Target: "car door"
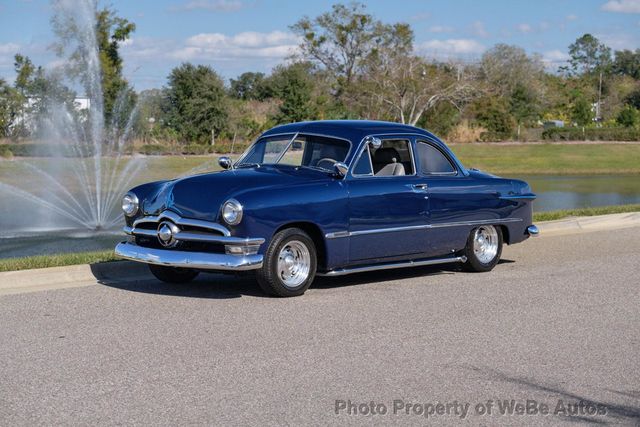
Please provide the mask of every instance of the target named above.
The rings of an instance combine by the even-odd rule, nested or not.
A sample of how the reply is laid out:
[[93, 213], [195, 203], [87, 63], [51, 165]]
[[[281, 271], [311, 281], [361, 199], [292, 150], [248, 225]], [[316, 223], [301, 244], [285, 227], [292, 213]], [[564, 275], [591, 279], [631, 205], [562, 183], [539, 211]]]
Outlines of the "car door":
[[458, 250], [464, 247], [473, 223], [483, 216], [482, 210], [491, 207], [496, 195], [485, 193], [474, 179], [463, 174], [445, 152], [436, 144], [431, 141], [417, 139], [415, 145], [415, 154], [418, 173], [427, 187], [428, 204], [427, 209], [427, 221], [429, 225], [427, 246], [430, 256], [441, 256]]
[[425, 249], [425, 235], [427, 200], [425, 190], [421, 184], [421, 179], [416, 172], [411, 139], [399, 136], [395, 137], [385, 136], [375, 140], [379, 141], [379, 147], [374, 147], [370, 142], [362, 149], [354, 164], [348, 182], [350, 226], [349, 230], [350, 248], [350, 262], [374, 262], [374, 260], [389, 260], [412, 257], [423, 253]]

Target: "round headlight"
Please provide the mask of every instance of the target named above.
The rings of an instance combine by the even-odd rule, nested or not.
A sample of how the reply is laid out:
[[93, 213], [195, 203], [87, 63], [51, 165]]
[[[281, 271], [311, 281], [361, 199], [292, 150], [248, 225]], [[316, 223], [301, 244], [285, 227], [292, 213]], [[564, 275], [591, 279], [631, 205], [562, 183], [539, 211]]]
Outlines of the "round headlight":
[[130, 217], [135, 215], [138, 211], [139, 207], [139, 201], [136, 195], [132, 193], [127, 193], [122, 200], [122, 209], [126, 216]]
[[222, 216], [225, 222], [230, 225], [236, 225], [240, 223], [242, 219], [243, 213], [243, 207], [238, 201], [234, 199], [230, 199], [223, 204], [222, 211]]

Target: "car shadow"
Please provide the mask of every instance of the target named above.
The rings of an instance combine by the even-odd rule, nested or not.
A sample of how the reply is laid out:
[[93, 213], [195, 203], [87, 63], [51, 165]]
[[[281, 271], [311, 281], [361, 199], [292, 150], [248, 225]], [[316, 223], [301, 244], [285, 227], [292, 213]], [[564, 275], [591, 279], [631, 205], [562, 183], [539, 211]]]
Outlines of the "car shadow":
[[210, 273], [202, 273], [192, 282], [181, 284], [175, 284], [165, 283], [155, 278], [144, 264], [125, 261], [120, 262], [92, 264], [91, 270], [98, 283], [108, 287], [132, 292], [192, 298], [225, 299], [238, 298], [244, 296], [255, 296], [260, 297], [264, 296], [251, 274], [241, 275]]
[[412, 267], [373, 271], [362, 273], [357, 273], [341, 276], [330, 277], [328, 276], [317, 278], [311, 288], [320, 289], [325, 289], [368, 284], [392, 281], [402, 280], [428, 276], [433, 276], [445, 274], [453, 274], [462, 270], [459, 264], [443, 264], [436, 266]]
[[[555, 384], [550, 384], [527, 377], [509, 375], [494, 369], [467, 365], [461, 366], [450, 366], [452, 368], [465, 370], [482, 379], [492, 382], [504, 382], [514, 384], [525, 391], [535, 391], [545, 393], [556, 399], [562, 399], [564, 406], [578, 404], [582, 402], [606, 408], [606, 414], [600, 415], [591, 415], [587, 413], [572, 414], [568, 411], [554, 416], [564, 421], [575, 422], [581, 424], [596, 424], [600, 425], [619, 424], [640, 426], [640, 405], [623, 403], [612, 400], [594, 399], [582, 394], [569, 391]], [[636, 390], [626, 391], [603, 388], [603, 391], [627, 401], [631, 399], [637, 402], [640, 395], [640, 391]], [[556, 409], [557, 401], [553, 401], [550, 407], [552, 411]]]
[[[151, 294], [193, 298], [227, 299], [238, 298], [243, 296], [266, 297], [258, 285], [252, 273], [237, 274], [201, 273], [194, 281], [184, 284], [170, 284], [159, 281], [152, 275], [145, 264], [127, 261], [91, 264], [91, 270], [98, 283], [108, 287], [127, 291]], [[359, 273], [336, 277], [317, 277], [311, 288], [320, 290], [401, 280], [462, 272], [459, 264], [452, 263], [435, 266], [412, 267]], [[515, 261], [501, 260], [500, 263], [510, 263]]]

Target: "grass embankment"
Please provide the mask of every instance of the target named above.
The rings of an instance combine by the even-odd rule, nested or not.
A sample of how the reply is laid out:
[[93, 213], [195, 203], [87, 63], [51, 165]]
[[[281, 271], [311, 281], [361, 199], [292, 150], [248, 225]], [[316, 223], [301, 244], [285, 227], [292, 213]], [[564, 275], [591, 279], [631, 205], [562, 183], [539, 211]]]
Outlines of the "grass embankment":
[[611, 214], [621, 213], [640, 212], [640, 204], [632, 204], [628, 205], [621, 205], [597, 207], [582, 208], [567, 210], [563, 210], [544, 212], [536, 212], [533, 216], [534, 222], [549, 221], [561, 219], [569, 217], [592, 216]]
[[113, 250], [105, 250], [103, 251], [85, 252], [48, 255], [42, 255], [18, 258], [14, 258], [0, 259], [0, 272], [52, 267], [83, 264], [89, 264], [116, 260]]
[[[82, 264], [88, 264], [118, 260], [114, 254], [113, 250], [100, 251], [37, 256], [17, 258], [0, 259], [0, 272], [52, 267]], [[590, 216], [619, 213], [634, 212], [640, 212], [640, 204], [634, 204], [632, 205], [610, 206], [591, 208], [587, 208], [534, 213], [534, 222], [555, 220], [569, 217], [584, 216]]]
[[571, 175], [640, 174], [640, 145], [634, 144], [615, 144], [611, 143], [595, 144], [563, 144], [508, 145], [475, 143], [473, 144], [452, 144], [451, 148], [467, 168], [474, 167], [498, 175]]

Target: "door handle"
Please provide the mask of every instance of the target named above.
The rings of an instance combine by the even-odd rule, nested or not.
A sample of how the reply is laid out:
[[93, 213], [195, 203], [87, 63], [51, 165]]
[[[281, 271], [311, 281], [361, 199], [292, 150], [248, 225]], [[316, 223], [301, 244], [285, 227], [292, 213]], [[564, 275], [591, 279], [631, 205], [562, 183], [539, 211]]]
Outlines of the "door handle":
[[413, 187], [415, 190], [422, 191], [426, 191], [428, 188], [428, 184], [414, 184]]

